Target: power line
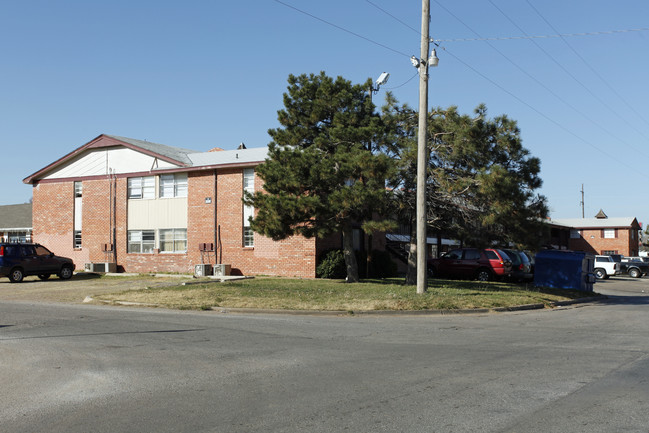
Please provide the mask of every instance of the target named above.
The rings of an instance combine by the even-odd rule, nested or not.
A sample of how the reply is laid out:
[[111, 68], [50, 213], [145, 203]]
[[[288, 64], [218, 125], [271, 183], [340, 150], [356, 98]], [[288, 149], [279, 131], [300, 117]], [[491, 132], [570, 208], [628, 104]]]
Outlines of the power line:
[[[645, 117], [643, 116], [633, 107], [611, 86], [609, 82], [602, 77], [597, 71], [597, 70], [590, 65], [568, 41], [563, 37], [561, 37], [562, 40], [571, 50], [591, 71], [595, 75], [632, 111], [644, 122], [649, 125], [649, 123]], [[554, 27], [538, 10], [529, 0], [526, 0], [528, 4], [536, 13], [553, 31], [557, 31]], [[641, 132], [636, 129], [636, 131], [643, 135]], [[634, 129], [635, 129], [635, 126], [631, 125]]]
[[417, 34], [421, 36], [421, 32], [398, 18], [384, 9], [369, 0], [366, 0], [367, 3], [378, 9], [382, 12], [391, 17], [395, 20], [403, 25]]
[[280, 0], [273, 0], [276, 2], [294, 10], [326, 24], [333, 27], [378, 46], [393, 52], [400, 55], [410, 58], [410, 55], [404, 53], [387, 46], [378, 42], [335, 24], [314, 15], [291, 5], [284, 2]]
[[402, 87], [408, 83], [413, 79], [419, 75], [419, 72], [416, 72], [413, 76], [403, 83], [397, 86], [393, 87], [384, 87], [385, 90], [393, 90]]
[[625, 162], [619, 159], [614, 155], [608, 153], [602, 149], [573, 132], [563, 125], [548, 116], [515, 94], [508, 90], [473, 67], [469, 64], [465, 62], [444, 47], [444, 51], [454, 58], [456, 60], [490, 83], [495, 86], [535, 112], [539, 115], [580, 141], [598, 151], [609, 158], [619, 163], [644, 177], [647, 177], [646, 173], [640, 171], [632, 167]]
[[529, 39], [541, 39], [558, 38], [586, 36], [607, 35], [622, 33], [638, 32], [649, 31], [649, 28], [638, 28], [636, 29], [630, 29], [614, 30], [589, 32], [562, 34], [540, 35], [513, 36], [503, 37], [488, 37], [466, 38], [442, 39], [435, 39], [435, 42], [463, 42], [486, 41], [512, 40]]
[[[629, 125], [630, 127], [635, 129], [634, 125], [630, 124], [628, 120], [624, 118], [607, 104], [580, 80], [569, 71], [548, 52], [538, 44], [534, 39], [529, 40], [563, 71], [613, 114]], [[639, 152], [644, 153], [642, 150], [623, 140], [602, 126], [601, 122], [597, 122], [581, 111], [567, 102], [552, 90], [535, 79], [534, 80], [559, 100], [579, 114], [595, 126], [603, 131], [615, 139]], [[526, 31], [522, 28], [499, 7], [491, 0], [488, 2], [496, 9], [513, 25], [526, 35]], [[636, 131], [642, 135], [642, 132], [636, 129]]]

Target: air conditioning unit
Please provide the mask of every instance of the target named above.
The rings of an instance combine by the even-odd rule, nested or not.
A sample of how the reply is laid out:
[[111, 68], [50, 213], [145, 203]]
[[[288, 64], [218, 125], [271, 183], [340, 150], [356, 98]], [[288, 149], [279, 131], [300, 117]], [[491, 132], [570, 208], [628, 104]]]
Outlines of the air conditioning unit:
[[84, 266], [84, 270], [87, 272], [112, 273], [116, 273], [116, 263], [106, 262], [101, 263], [86, 263]]
[[200, 265], [195, 265], [194, 272], [194, 276], [197, 277], [202, 277], [210, 275], [212, 272], [212, 265], [210, 264], [198, 264]]
[[213, 275], [216, 276], [229, 276], [231, 272], [231, 265], [229, 264], [215, 264], [213, 270]]

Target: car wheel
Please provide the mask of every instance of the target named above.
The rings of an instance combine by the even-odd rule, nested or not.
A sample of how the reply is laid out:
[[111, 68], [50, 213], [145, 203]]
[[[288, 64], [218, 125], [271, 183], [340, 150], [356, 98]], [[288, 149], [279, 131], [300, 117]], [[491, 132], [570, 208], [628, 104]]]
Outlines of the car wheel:
[[631, 268], [633, 269], [629, 269], [628, 273], [630, 277], [635, 278], [640, 278], [641, 276], [641, 272], [636, 268]]
[[607, 275], [606, 274], [605, 270], [601, 268], [598, 268], [594, 270], [594, 274], [597, 279], [605, 279]]
[[14, 270], [13, 268], [8, 276], [11, 283], [18, 283], [22, 281], [24, 277], [23, 269], [19, 268], [14, 268]]
[[73, 270], [71, 266], [67, 265], [64, 265], [59, 273], [59, 277], [62, 279], [69, 279], [71, 278], [73, 274]]
[[492, 277], [491, 272], [487, 269], [479, 269], [476, 273], [476, 279], [479, 281], [490, 281]]
[[51, 274], [40, 274], [39, 273], [38, 278], [42, 280], [46, 280], [49, 279], [50, 275]]

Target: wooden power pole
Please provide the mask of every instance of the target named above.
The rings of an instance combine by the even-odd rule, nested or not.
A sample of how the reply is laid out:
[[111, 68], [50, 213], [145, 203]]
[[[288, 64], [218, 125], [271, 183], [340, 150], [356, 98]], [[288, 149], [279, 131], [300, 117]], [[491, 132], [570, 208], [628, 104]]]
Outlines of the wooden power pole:
[[430, 0], [422, 0], [421, 45], [419, 71], [419, 112], [418, 135], [417, 162], [416, 211], [417, 261], [417, 294], [424, 294], [427, 289], [427, 235], [426, 212], [426, 178], [428, 158], [427, 143], [428, 82], [428, 68], [430, 5]]

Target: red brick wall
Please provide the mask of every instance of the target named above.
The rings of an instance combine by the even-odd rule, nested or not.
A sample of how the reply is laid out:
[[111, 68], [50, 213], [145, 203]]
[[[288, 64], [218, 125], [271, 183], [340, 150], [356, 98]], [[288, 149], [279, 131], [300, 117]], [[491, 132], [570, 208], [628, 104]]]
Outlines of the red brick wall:
[[[275, 241], [254, 233], [254, 247], [243, 248], [243, 204], [242, 200], [243, 184], [243, 169], [218, 170], [217, 199], [217, 223], [220, 228], [222, 247], [222, 263], [232, 265], [233, 273], [278, 275], [283, 276], [311, 278], [315, 278], [315, 240], [296, 236], [280, 241]], [[260, 191], [262, 187], [260, 179], [255, 176], [255, 190]]]
[[88, 260], [88, 249], [74, 249], [74, 182], [62, 182], [60, 183], [41, 183], [33, 186], [33, 209], [32, 213], [33, 235], [32, 240], [45, 246], [56, 254], [72, 258], [77, 269], [82, 268]]
[[[215, 173], [211, 171], [190, 173], [188, 179], [188, 226], [187, 230], [188, 252], [184, 254], [161, 254], [157, 250], [152, 254], [127, 254], [127, 178], [119, 178], [116, 182], [116, 195], [115, 218], [116, 222], [115, 255], [119, 270], [138, 273], [159, 272], [192, 273], [194, 265], [201, 263], [200, 243], [215, 243], [215, 208], [222, 246], [220, 253], [204, 256], [205, 263], [215, 263], [218, 256], [223, 264], [230, 264], [234, 274], [253, 275], [259, 274], [311, 278], [315, 277], [315, 240], [296, 237], [277, 242], [259, 235], [254, 234], [254, 247], [244, 248], [242, 231], [243, 221], [243, 169], [230, 169], [218, 171], [215, 190]], [[43, 244], [60, 255], [72, 257], [78, 269], [82, 269], [85, 263], [107, 261], [102, 246], [111, 243], [110, 204], [110, 179], [83, 180], [83, 206], [82, 249], [73, 249], [74, 213], [74, 183], [70, 181], [43, 183], [33, 189], [33, 216], [34, 240]], [[261, 190], [261, 182], [255, 178], [255, 189]], [[211, 203], [206, 203], [206, 198], [211, 198]]]
[[638, 255], [638, 241], [632, 239], [632, 233], [633, 229], [618, 228], [617, 231], [617, 238], [612, 238], [608, 239], [603, 237], [601, 229], [581, 229], [581, 238], [569, 239], [569, 249], [588, 252], [595, 254], [602, 254], [603, 251], [615, 251], [626, 256], [634, 256]]

